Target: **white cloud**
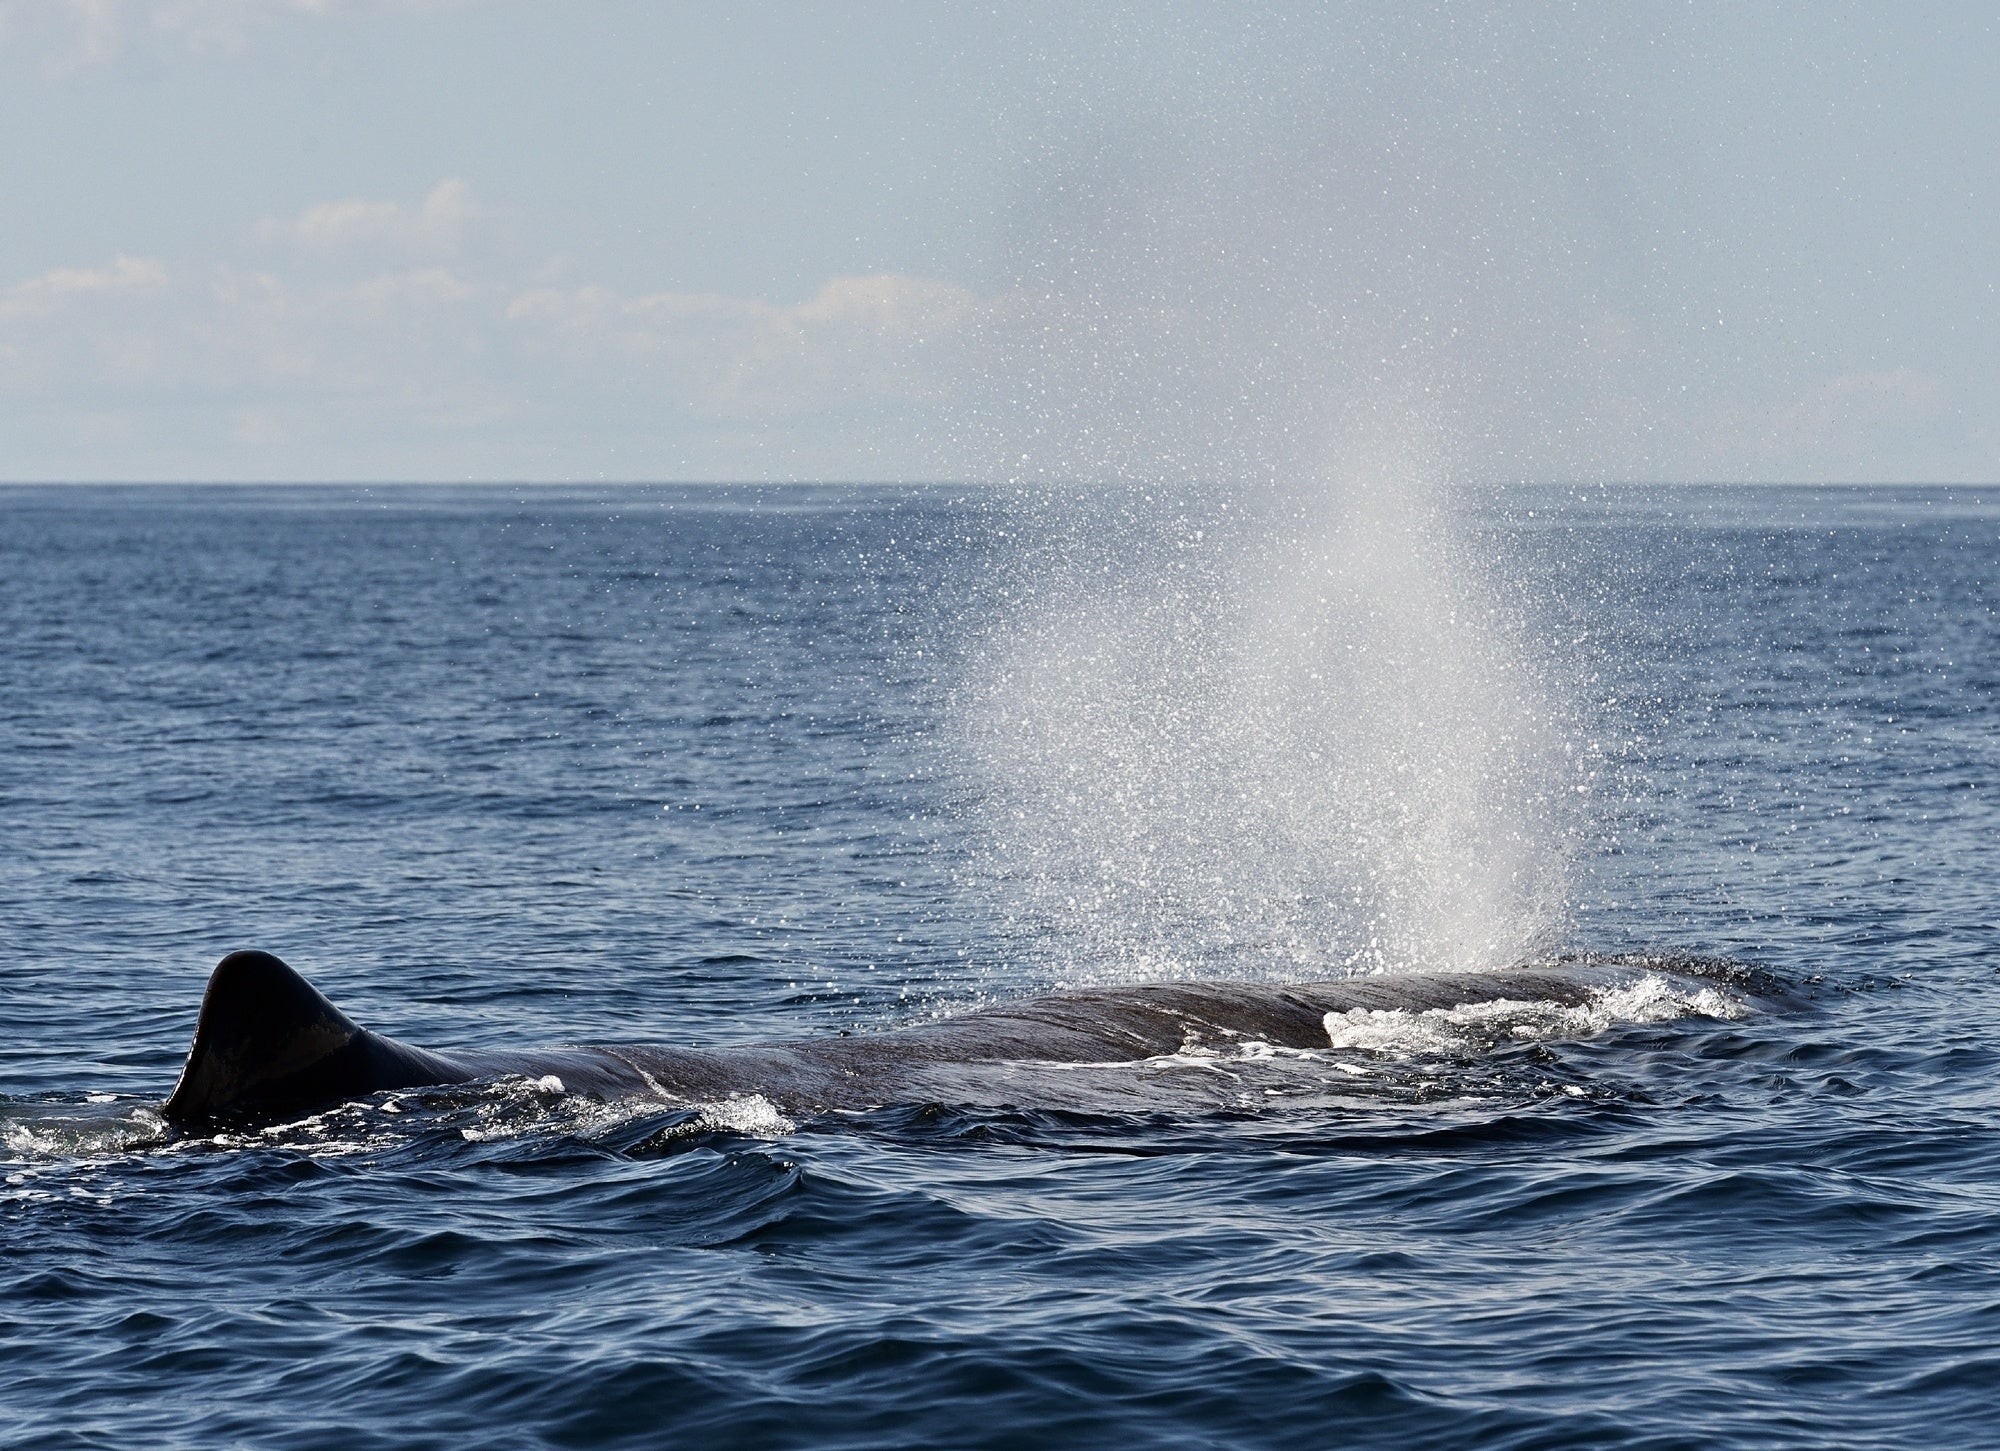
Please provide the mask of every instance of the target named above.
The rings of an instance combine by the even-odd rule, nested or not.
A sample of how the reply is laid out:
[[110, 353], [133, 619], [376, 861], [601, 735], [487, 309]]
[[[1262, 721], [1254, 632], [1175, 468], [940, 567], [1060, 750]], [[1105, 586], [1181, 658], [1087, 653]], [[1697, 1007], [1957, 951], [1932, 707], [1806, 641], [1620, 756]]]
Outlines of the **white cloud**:
[[535, 287], [495, 266], [410, 256], [456, 228], [472, 206], [463, 184], [445, 183], [415, 207], [368, 201], [311, 207], [265, 232], [288, 242], [258, 267], [216, 263], [194, 270], [126, 254], [99, 265], [58, 268], [0, 289], [0, 395], [35, 423], [3, 440], [0, 477], [296, 477], [495, 474], [578, 477], [609, 468], [624, 476], [907, 476], [924, 471], [909, 443], [937, 417], [994, 302], [948, 281], [891, 274], [834, 278], [794, 305], [719, 293]]
[[967, 342], [993, 305], [970, 290], [947, 282], [894, 273], [830, 279], [810, 300], [791, 306], [712, 294], [666, 292], [629, 297], [595, 286], [535, 289], [518, 294], [505, 310], [508, 319], [567, 345], [573, 358], [594, 353], [648, 361], [677, 379], [690, 404], [709, 415], [741, 419], [806, 414], [851, 404], [933, 398], [959, 359], [953, 350]]
[[0, 52], [32, 56], [45, 70], [59, 75], [113, 63], [136, 51], [150, 56], [191, 58], [243, 52], [258, 32], [287, 21], [377, 17], [472, 7], [483, 0], [0, 0]]
[[478, 212], [469, 184], [460, 179], [448, 178], [439, 182], [415, 207], [389, 201], [346, 199], [312, 205], [291, 219], [267, 218], [258, 226], [258, 236], [265, 241], [288, 240], [312, 250], [327, 252], [370, 246], [429, 252], [449, 252], [456, 248], [466, 226]]
[[828, 282], [813, 299], [791, 310], [790, 321], [801, 326], [828, 325], [864, 327], [874, 332], [920, 338], [931, 331], [961, 327], [976, 317], [982, 309], [980, 299], [968, 290], [943, 281], [887, 274], [836, 278]]
[[423, 268], [382, 274], [338, 291], [334, 296], [336, 301], [378, 313], [393, 306], [430, 306], [463, 302], [474, 297], [478, 290], [447, 270], [440, 268]]
[[510, 320], [544, 326], [561, 332], [627, 348], [644, 349], [658, 340], [660, 325], [681, 318], [744, 319], [766, 304], [709, 294], [661, 293], [629, 299], [607, 288], [592, 285], [572, 288], [536, 288], [518, 294], [505, 311]]
[[[457, 475], [680, 477], [1152, 476], [1170, 468], [1205, 478], [1246, 464], [1220, 449], [1269, 431], [1274, 459], [1290, 435], [1261, 426], [1300, 400], [1260, 378], [1206, 367], [1182, 313], [1028, 289], [986, 294], [946, 280], [893, 273], [834, 277], [797, 303], [722, 293], [531, 285], [537, 269], [407, 254], [471, 211], [469, 193], [445, 183], [420, 204], [336, 203], [299, 212], [278, 235], [325, 242], [280, 247], [259, 266], [180, 267], [140, 254], [51, 269], [0, 288], [0, 395], [18, 420], [0, 450], [0, 477]], [[1824, 376], [1806, 389], [1735, 400], [1702, 437], [1671, 441], [1690, 476], [1820, 478], [1990, 475], [1995, 448], [1949, 380], [1915, 368], [1889, 366]], [[1636, 437], [1662, 421], [1660, 400], [1644, 392], [1603, 400], [1602, 430]]]
[[807, 303], [761, 316], [747, 346], [739, 350], [712, 390], [713, 403], [725, 413], [745, 417], [795, 405], [798, 399], [901, 398], [932, 402], [950, 390], [963, 359], [954, 349], [969, 342], [990, 308], [968, 289], [936, 280], [894, 275], [833, 278]]
[[165, 288], [170, 278], [166, 266], [157, 260], [119, 255], [110, 263], [96, 268], [67, 267], [54, 269], [0, 291], [0, 319], [48, 316], [75, 300], [109, 294], [153, 293]]

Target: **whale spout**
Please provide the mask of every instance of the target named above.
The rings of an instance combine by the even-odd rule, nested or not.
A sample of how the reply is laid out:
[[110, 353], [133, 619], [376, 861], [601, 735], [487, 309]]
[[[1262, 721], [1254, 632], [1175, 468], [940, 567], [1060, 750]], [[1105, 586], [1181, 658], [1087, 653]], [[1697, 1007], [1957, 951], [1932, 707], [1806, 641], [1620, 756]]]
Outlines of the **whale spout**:
[[204, 994], [194, 1039], [177, 1085], [162, 1111], [175, 1124], [264, 1121], [386, 1088], [469, 1081], [477, 1075], [465, 1064], [397, 1042], [359, 1027], [286, 963], [266, 951], [236, 951], [224, 957], [214, 969]]

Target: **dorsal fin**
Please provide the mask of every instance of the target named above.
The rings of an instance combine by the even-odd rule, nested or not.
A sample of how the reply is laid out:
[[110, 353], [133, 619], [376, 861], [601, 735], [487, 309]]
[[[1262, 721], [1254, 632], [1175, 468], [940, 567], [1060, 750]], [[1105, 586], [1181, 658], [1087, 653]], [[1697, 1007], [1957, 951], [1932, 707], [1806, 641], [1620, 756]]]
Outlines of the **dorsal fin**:
[[194, 1038], [177, 1087], [162, 1109], [173, 1123], [266, 1119], [387, 1088], [466, 1080], [473, 1073], [448, 1059], [400, 1044], [360, 1028], [299, 974], [274, 955], [260, 951], [236, 951], [222, 958], [214, 970], [205, 991]]

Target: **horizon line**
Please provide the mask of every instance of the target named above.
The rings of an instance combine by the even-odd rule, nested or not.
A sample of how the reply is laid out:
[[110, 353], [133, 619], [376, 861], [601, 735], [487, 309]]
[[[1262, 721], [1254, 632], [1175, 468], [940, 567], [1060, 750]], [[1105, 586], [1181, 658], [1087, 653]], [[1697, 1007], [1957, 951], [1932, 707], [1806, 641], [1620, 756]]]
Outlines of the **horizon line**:
[[[156, 478], [0, 479], [0, 489], [123, 488], [318, 488], [361, 489], [512, 488], [516, 489], [759, 488], [816, 488], [999, 489], [1024, 487], [1091, 488], [1179, 488], [1187, 485], [1162, 481], [1091, 480], [873, 479], [630, 478], [606, 479], [467, 478], [455, 479], [265, 479], [247, 478]], [[1996, 488], [2000, 480], [1882, 479], [1768, 479], [1575, 478], [1486, 480], [1468, 485], [1477, 488], [1938, 488]]]

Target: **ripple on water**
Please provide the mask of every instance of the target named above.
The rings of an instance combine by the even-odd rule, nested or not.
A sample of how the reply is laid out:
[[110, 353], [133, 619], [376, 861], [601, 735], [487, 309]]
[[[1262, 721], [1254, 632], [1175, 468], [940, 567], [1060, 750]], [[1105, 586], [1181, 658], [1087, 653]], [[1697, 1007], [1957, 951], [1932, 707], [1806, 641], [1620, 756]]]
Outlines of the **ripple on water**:
[[[357, 1018], [413, 1041], [481, 1047], [582, 1038], [719, 1045], [894, 1023], [1104, 968], [1079, 956], [1115, 919], [1041, 937], [963, 893], [971, 808], [939, 764], [972, 624], [1005, 619], [1005, 509], [906, 494], [488, 494], [35, 496], [0, 527], [0, 794], [9, 804], [0, 1108], [0, 1396], [10, 1440], [32, 1447], [792, 1446], [1971, 1447], [1990, 1445], [2000, 1308], [2000, 1003], [1990, 907], [2000, 856], [2000, 693], [1994, 687], [1997, 495], [1751, 492], [1538, 496], [1538, 519], [1481, 523], [1522, 568], [1524, 623], [1588, 654], [1605, 849], [1576, 863], [1573, 938], [1605, 952], [1669, 944], [1761, 962], [1803, 988], [1740, 1017], [1718, 1004], [1624, 1005], [1600, 1022], [1534, 1008], [1344, 1019], [1323, 1050], [1178, 1054], [1148, 1065], [1067, 1069], [1067, 1106], [1013, 1102], [970, 1077], [964, 1096], [848, 1114], [777, 1113], [764, 1103], [600, 1105], [534, 1081], [394, 1095], [255, 1133], [178, 1138], [155, 1114], [185, 1052], [205, 969], [228, 949], [258, 945], [337, 976]], [[1306, 970], [1275, 938], [1242, 936], [1223, 969]], [[1157, 933], [1136, 947], [1183, 959], [1198, 943]], [[1139, 901], [1141, 873], [1082, 900]], [[1154, 758], [1120, 779], [1166, 780]]]

